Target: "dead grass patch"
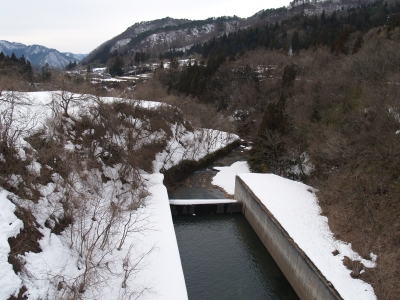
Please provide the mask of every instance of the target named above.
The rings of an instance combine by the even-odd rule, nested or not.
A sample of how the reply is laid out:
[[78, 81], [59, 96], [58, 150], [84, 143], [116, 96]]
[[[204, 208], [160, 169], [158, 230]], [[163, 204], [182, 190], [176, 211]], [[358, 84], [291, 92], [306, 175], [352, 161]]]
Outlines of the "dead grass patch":
[[27, 292], [27, 290], [26, 286], [22, 286], [19, 291], [17, 296], [15, 296], [11, 295], [8, 299], [9, 300], [26, 300], [29, 298], [23, 293]]
[[8, 240], [10, 247], [10, 251], [8, 261], [13, 267], [15, 273], [17, 274], [23, 269], [24, 263], [20, 256], [28, 252], [40, 253], [42, 250], [39, 245], [39, 241], [43, 236], [38, 229], [40, 226], [37, 222], [35, 218], [30, 211], [19, 206], [18, 205], [15, 214], [16, 216], [23, 221], [24, 225], [19, 234], [15, 237], [10, 237]]

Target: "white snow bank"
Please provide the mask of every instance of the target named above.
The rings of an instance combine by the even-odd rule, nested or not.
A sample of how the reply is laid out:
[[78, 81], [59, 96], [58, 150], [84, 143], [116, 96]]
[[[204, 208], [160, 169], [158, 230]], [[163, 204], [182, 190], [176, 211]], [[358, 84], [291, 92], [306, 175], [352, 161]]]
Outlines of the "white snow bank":
[[235, 183], [235, 179], [236, 175], [243, 173], [250, 173], [250, 171], [248, 165], [246, 161], [238, 161], [228, 167], [214, 167], [214, 169], [220, 171], [220, 172], [216, 174], [212, 181], [212, 184], [215, 185], [219, 186], [225, 190], [228, 194], [233, 195], [234, 193]]
[[6, 300], [15, 292], [19, 290], [21, 284], [21, 280], [14, 272], [11, 264], [8, 263], [8, 255], [10, 251], [10, 247], [8, 243], [8, 238], [15, 237], [19, 233], [21, 228], [23, 228], [23, 222], [14, 215], [15, 207], [7, 198], [8, 193], [4, 190], [0, 190], [0, 195], [0, 300]]
[[[342, 261], [345, 255], [353, 260], [361, 261], [367, 268], [375, 267], [376, 256], [371, 253], [372, 261], [363, 259], [359, 255], [351, 249], [351, 245], [335, 239], [328, 225], [328, 220], [325, 216], [321, 216], [321, 210], [313, 188], [298, 182], [293, 181], [271, 174], [241, 174], [240, 177], [257, 196], [280, 223], [297, 244], [306, 254], [316, 266], [333, 285], [342, 297], [349, 300], [358, 300], [377, 299], [372, 286], [361, 280], [352, 278], [350, 275], [351, 271], [344, 266]], [[337, 250], [340, 252], [335, 256], [331, 253]]]
[[146, 212], [150, 214], [153, 229], [150, 235], [142, 238], [143, 242], [152, 243], [157, 247], [156, 251], [152, 252], [149, 258], [150, 264], [139, 273], [142, 278], [147, 280], [152, 279], [151, 283], [154, 288], [154, 294], [147, 294], [143, 299], [155, 299], [153, 300], [163, 299], [167, 300], [172, 299], [188, 299], [184, 277], [176, 238], [169, 205], [167, 190], [163, 183], [163, 174], [153, 174], [148, 177], [150, 184], [149, 192], [151, 193], [152, 198], [149, 204], [146, 208]]
[[238, 202], [236, 200], [220, 199], [174, 199], [169, 201], [169, 203], [175, 205], [182, 205], [201, 204], [219, 204], [230, 203], [234, 203]]

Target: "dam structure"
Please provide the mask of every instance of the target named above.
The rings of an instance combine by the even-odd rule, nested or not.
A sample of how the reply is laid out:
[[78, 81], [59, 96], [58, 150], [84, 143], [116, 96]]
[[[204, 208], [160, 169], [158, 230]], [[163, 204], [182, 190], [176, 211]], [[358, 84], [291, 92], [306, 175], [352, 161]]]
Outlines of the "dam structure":
[[237, 176], [235, 184], [235, 192], [234, 199], [170, 199], [171, 214], [174, 216], [196, 216], [214, 214], [242, 214], [249, 223], [300, 299], [317, 299], [338, 300], [343, 299], [329, 281], [323, 275], [302, 250], [298, 246], [288, 234], [279, 222], [263, 204], [241, 178]]

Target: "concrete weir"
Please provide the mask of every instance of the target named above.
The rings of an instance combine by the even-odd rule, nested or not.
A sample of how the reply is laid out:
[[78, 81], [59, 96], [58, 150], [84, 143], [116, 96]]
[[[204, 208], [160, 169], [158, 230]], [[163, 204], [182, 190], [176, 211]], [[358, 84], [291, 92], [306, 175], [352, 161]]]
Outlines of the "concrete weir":
[[191, 215], [214, 214], [221, 214], [242, 213], [242, 203], [232, 200], [228, 200], [220, 199], [220, 201], [216, 200], [212, 201], [208, 200], [204, 201], [192, 199], [193, 200], [170, 200], [170, 207], [172, 215]]
[[285, 276], [297, 294], [300, 299], [321, 300], [337, 300], [342, 298], [313, 263], [297, 245], [271, 213], [258, 198], [240, 178], [236, 175], [235, 190], [235, 200], [242, 202], [242, 212], [254, 230]]

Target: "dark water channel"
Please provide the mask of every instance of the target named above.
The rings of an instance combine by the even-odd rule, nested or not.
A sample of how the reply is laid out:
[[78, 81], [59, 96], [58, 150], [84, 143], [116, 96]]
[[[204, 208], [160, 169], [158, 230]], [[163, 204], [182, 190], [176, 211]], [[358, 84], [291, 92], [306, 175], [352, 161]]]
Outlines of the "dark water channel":
[[[173, 220], [185, 277], [189, 300], [220, 300], [227, 299], [231, 300], [240, 299], [252, 300], [261, 299], [299, 299], [245, 218], [242, 214], [224, 214], [222, 215], [183, 216], [174, 216]], [[239, 148], [211, 166], [194, 174], [178, 188], [169, 192], [170, 199], [208, 199], [225, 198], [224, 193], [210, 185], [212, 177], [216, 172], [211, 169], [215, 165], [229, 165], [240, 160], [246, 160], [246, 153]]]

